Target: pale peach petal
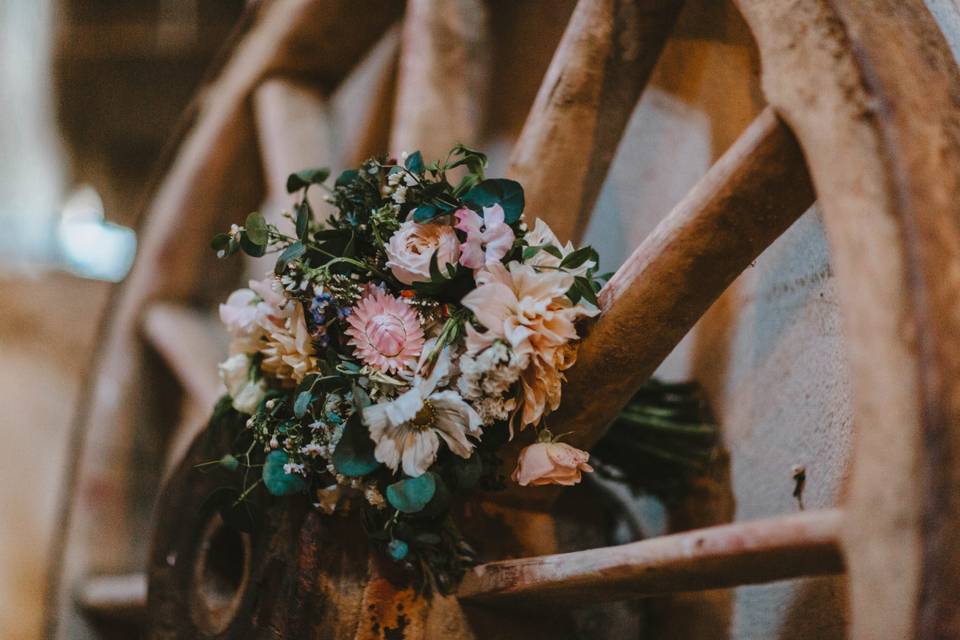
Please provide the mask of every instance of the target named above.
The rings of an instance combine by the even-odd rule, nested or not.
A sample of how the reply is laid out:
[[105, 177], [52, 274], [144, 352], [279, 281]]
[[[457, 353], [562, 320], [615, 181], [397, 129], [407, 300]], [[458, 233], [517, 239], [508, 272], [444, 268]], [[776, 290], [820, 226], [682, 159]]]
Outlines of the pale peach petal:
[[410, 285], [416, 282], [429, 281], [431, 277], [429, 266], [432, 258], [435, 254], [440, 272], [446, 274], [447, 266], [455, 266], [460, 258], [460, 243], [453, 228], [447, 224], [433, 223], [422, 224], [408, 220], [392, 235], [385, 248], [388, 258], [387, 265], [400, 282]]
[[530, 485], [535, 486], [554, 484], [569, 486], [579, 483], [583, 472], [592, 472], [593, 468], [588, 464], [589, 454], [564, 443], [556, 442], [538, 442], [523, 449], [520, 454], [517, 466], [512, 475], [512, 479], [522, 486]]

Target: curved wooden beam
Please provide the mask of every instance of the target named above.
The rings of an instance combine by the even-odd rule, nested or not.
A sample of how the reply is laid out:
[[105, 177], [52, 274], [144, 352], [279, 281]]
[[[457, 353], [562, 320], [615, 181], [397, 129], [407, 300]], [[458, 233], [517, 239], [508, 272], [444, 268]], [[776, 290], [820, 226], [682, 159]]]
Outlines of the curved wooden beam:
[[561, 241], [579, 241], [586, 229], [593, 207], [629, 118], [659, 56], [682, 5], [681, 0], [579, 0], [541, 85], [535, 101], [511, 156], [507, 175], [524, 184], [528, 215], [545, 219]]
[[956, 638], [960, 633], [960, 430], [960, 219], [957, 215], [957, 196], [960, 192], [960, 142], [957, 97], [960, 93], [960, 71], [943, 35], [922, 0], [879, 0], [867, 3], [850, 0], [736, 0], [756, 39], [762, 61], [764, 94], [790, 124], [807, 153], [822, 210], [843, 318], [854, 404], [853, 466], [847, 496], [848, 523], [843, 535], [850, 587], [851, 639]]

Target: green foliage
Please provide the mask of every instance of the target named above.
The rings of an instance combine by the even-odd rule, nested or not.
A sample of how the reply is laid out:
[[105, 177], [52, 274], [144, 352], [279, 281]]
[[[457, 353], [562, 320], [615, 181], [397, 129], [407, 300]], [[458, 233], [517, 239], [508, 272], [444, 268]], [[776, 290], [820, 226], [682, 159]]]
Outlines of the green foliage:
[[258, 246], [266, 246], [269, 235], [266, 221], [262, 214], [258, 212], [252, 212], [247, 217], [245, 224], [245, 233], [250, 242]]
[[389, 485], [386, 490], [386, 497], [389, 503], [400, 512], [409, 514], [421, 512], [431, 501], [437, 492], [438, 477], [433, 472], [427, 472], [415, 478], [408, 478]]
[[419, 150], [410, 154], [405, 161], [404, 166], [413, 173], [419, 175], [423, 173], [425, 169], [421, 152]]
[[275, 496], [285, 496], [303, 493], [307, 487], [306, 479], [302, 475], [291, 473], [287, 474], [283, 467], [289, 462], [289, 457], [286, 452], [279, 450], [274, 450], [267, 455], [262, 472], [262, 479], [269, 493]]
[[327, 168], [318, 168], [299, 171], [288, 176], [286, 187], [288, 193], [293, 193], [301, 189], [306, 188], [313, 184], [321, 184], [330, 176], [330, 170]]
[[488, 179], [481, 182], [469, 190], [463, 197], [463, 202], [478, 209], [498, 204], [503, 208], [505, 216], [505, 223], [512, 224], [519, 219], [524, 209], [525, 203], [523, 189], [518, 182], [507, 179]]
[[625, 484], [635, 492], [653, 494], [670, 503], [683, 495], [690, 480], [703, 472], [714, 454], [718, 433], [701, 388], [695, 383], [664, 383], [652, 378], [641, 387], [614, 422], [605, 436], [591, 449], [591, 459], [596, 460], [598, 473]]
[[309, 242], [308, 234], [310, 227], [310, 223], [313, 218], [313, 212], [308, 200], [304, 199], [295, 206], [296, 217], [295, 220], [295, 229], [297, 237], [301, 242]]
[[277, 260], [274, 271], [277, 275], [281, 275], [286, 269], [288, 264], [296, 260], [305, 255], [307, 250], [305, 245], [300, 242], [294, 242], [287, 247], [280, 255]]
[[342, 435], [333, 453], [333, 463], [337, 471], [348, 477], [361, 477], [371, 473], [379, 468], [381, 464], [374, 458], [374, 444], [370, 437], [368, 428], [362, 421], [359, 413], [354, 413], [347, 421]]
[[312, 391], [306, 390], [301, 392], [296, 396], [296, 400], [294, 406], [294, 415], [298, 418], [303, 418], [307, 413], [314, 398]]

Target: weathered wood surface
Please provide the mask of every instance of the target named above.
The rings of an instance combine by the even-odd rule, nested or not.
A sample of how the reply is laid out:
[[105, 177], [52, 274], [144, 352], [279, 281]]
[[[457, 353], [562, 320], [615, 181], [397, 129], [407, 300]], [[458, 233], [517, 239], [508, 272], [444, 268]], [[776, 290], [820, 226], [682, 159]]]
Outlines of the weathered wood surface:
[[192, 401], [207, 408], [211, 407], [224, 392], [216, 374], [216, 365], [223, 360], [227, 352], [227, 341], [220, 326], [208, 315], [185, 306], [166, 303], [157, 303], [148, 307], [143, 313], [142, 332], [145, 339], [159, 354]]
[[[253, 92], [253, 108], [255, 116], [257, 136], [268, 201], [276, 205], [288, 205], [290, 199], [285, 188], [287, 177], [292, 173], [306, 168], [331, 166], [336, 158], [327, 97], [314, 84], [285, 77], [273, 77], [263, 81]], [[275, 213], [275, 207], [264, 207], [265, 214]]]
[[499, 561], [479, 566], [468, 573], [458, 591], [460, 599], [504, 606], [539, 606], [545, 603], [576, 605], [767, 582], [797, 577], [841, 573], [843, 569], [839, 538], [842, 513], [838, 510], [825, 510], [707, 528], [616, 546], [541, 557]]
[[[765, 91], [773, 109], [764, 113], [617, 274], [602, 295], [603, 316], [584, 342], [553, 426], [558, 431], [580, 429], [570, 441], [586, 447], [601, 435], [606, 422], [734, 277], [811, 203], [813, 196], [798, 144], [772, 111], [785, 118], [801, 143], [824, 210], [846, 317], [860, 431], [843, 541], [850, 570], [855, 638], [953, 637], [960, 633], [958, 507], [960, 443], [960, 355], [955, 336], [960, 334], [960, 228], [953, 208], [960, 190], [956, 68], [921, 0], [881, 0], [868, 6], [848, 0], [739, 0], [763, 57]], [[139, 466], [136, 479], [126, 473], [136, 459], [157, 459], [163, 434], [138, 429], [148, 404], [165, 395], [146, 393], [148, 356], [135, 338], [141, 305], [160, 297], [207, 299], [220, 283], [203, 280], [206, 237], [224, 219], [238, 219], [262, 193], [248, 101], [250, 91], [267, 72], [307, 74], [327, 88], [359, 54], [367, 31], [345, 35], [333, 23], [355, 11], [384, 28], [399, 5], [300, 1], [269, 4], [263, 19], [198, 104], [197, 120], [151, 209], [142, 255], [120, 297], [93, 383], [77, 450], [81, 472], [69, 474], [77, 488], [64, 531], [62, 564], [54, 569], [56, 592], [63, 603], [78, 577], [90, 570], [125, 571], [142, 549], [138, 535], [158, 474]], [[471, 610], [446, 597], [420, 602], [362, 544], [354, 521], [324, 518], [305, 503], [281, 507], [237, 549], [250, 548], [248, 560], [223, 564], [204, 556], [203, 535], [217, 534], [203, 500], [220, 479], [191, 475], [190, 464], [219, 456], [227, 445], [208, 432], [181, 466], [162, 498], [160, 528], [151, 561], [151, 616], [155, 637], [194, 637], [231, 612], [225, 637], [382, 637], [389, 631], [404, 637], [501, 637], [504, 629], [525, 637], [558, 635], [570, 625], [563, 609], [502, 618], [486, 610]], [[486, 504], [476, 530], [496, 525], [504, 546], [487, 550], [487, 558], [554, 553], [555, 521], [546, 514], [500, 511]], [[405, 115], [397, 98], [398, 132], [424, 132], [432, 122]], [[333, 42], [357, 48], [324, 57], [322, 48]], [[67, 607], [54, 621], [85, 627]], [[669, 538], [637, 544], [647, 550], [670, 546]], [[553, 578], [540, 574], [534, 582], [550, 591]], [[243, 566], [242, 575], [205, 572]], [[536, 566], [538, 559], [497, 566]], [[223, 218], [203, 214], [207, 207], [219, 209]], [[304, 61], [322, 57], [316, 68]]]
[[560, 408], [549, 419], [555, 430], [570, 433], [571, 444], [588, 449], [602, 434], [623, 405], [730, 283], [775, 239], [814, 202], [801, 151], [791, 133], [770, 109], [761, 114], [693, 189], [633, 253], [600, 293], [601, 314], [580, 345], [577, 363], [569, 370]]
[[947, 638], [960, 636], [960, 491], [960, 341], [960, 224], [956, 206], [960, 185], [960, 114], [957, 107], [960, 88], [956, 62], [922, 1], [884, 0], [867, 4], [849, 0], [831, 2], [739, 0], [738, 4], [755, 35], [763, 62], [763, 86], [768, 99], [791, 125], [808, 156], [830, 242], [844, 319], [857, 425], [844, 548], [849, 570], [853, 639]]
[[[149, 564], [148, 638], [192, 640], [207, 634], [226, 639], [276, 638], [322, 640], [393, 640], [557, 638], [579, 633], [601, 640], [639, 636], [639, 613], [633, 608], [618, 604], [578, 611], [549, 605], [525, 617], [462, 605], [454, 596], [418, 595], [399, 566], [369, 550], [357, 509], [346, 515], [326, 516], [311, 506], [309, 498], [271, 499], [259, 488], [249, 498], [259, 507], [251, 533], [242, 533], [223, 524], [217, 509], [236, 494], [210, 499], [215, 489], [236, 484], [239, 478], [216, 466], [197, 469], [196, 464], [217, 458], [232, 445], [233, 433], [208, 429], [199, 437], [162, 492], [158, 505], [156, 533]], [[559, 552], [573, 548], [608, 545], [618, 515], [581, 488], [552, 516], [528, 513], [472, 502], [459, 523], [483, 558], [489, 559]]]
[[443, 157], [455, 143], [477, 145], [484, 122], [486, 98], [491, 76], [487, 8], [481, 0], [408, 0], [402, 34], [393, 125], [390, 140], [390, 152], [396, 154], [420, 150], [427, 161]]
[[147, 576], [143, 572], [108, 576], [93, 576], [79, 584], [76, 594], [77, 603], [86, 615], [98, 618], [116, 619], [142, 622], [144, 616], [147, 593]]
[[524, 184], [527, 217], [539, 217], [548, 223], [561, 241], [580, 241], [628, 120], [658, 58], [682, 5], [681, 0], [579, 0], [545, 77], [511, 156], [507, 175]]
[[[48, 636], [90, 637], [93, 631], [72, 605], [73, 584], [90, 574], [124, 573], [141, 566], [147, 550], [144, 535], [162, 471], [162, 464], [144, 465], [143, 460], [162, 460], [166, 433], [150, 425], [177, 423], [170, 414], [176, 411], [176, 394], [167, 376], [150, 374], [156, 363], [140, 341], [140, 315], [145, 305], [156, 299], [208, 300], [219, 296], [233, 275], [229, 269], [211, 269], [210, 237], [217, 229], [259, 207], [263, 192], [249, 94], [265, 75], [273, 73], [305, 73], [309, 71], [321, 86], [333, 86], [398, 15], [400, 8], [394, 2], [283, 0], [251, 8], [258, 13], [243, 38], [233, 45], [230, 58], [188, 112], [191, 121], [145, 215], [137, 261], [115, 298], [78, 416], [73, 442], [74, 466], [67, 473], [62, 525], [55, 543], [49, 583]], [[355, 33], [340, 30], [345, 19], [365, 27]]]

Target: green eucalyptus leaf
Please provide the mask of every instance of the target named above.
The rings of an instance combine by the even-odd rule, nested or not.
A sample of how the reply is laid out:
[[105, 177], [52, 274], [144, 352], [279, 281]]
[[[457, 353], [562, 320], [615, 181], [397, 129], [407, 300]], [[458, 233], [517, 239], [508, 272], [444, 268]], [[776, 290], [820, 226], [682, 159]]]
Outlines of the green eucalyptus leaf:
[[422, 174], [425, 168], [421, 152], [418, 150], [408, 155], [405, 161], [404, 166], [411, 172], [419, 175]]
[[340, 439], [333, 453], [332, 461], [337, 471], [348, 477], [358, 477], [366, 475], [376, 470], [381, 465], [374, 457], [374, 443], [370, 436], [367, 426], [363, 423], [360, 412], [355, 412], [347, 421]]
[[416, 513], [421, 511], [432, 501], [437, 489], [437, 476], [430, 471], [415, 478], [408, 478], [389, 485], [386, 490], [387, 501], [395, 508], [402, 513]]
[[286, 496], [304, 492], [307, 487], [306, 479], [298, 474], [286, 473], [283, 466], [289, 462], [288, 454], [280, 450], [275, 450], [268, 453], [262, 472], [262, 477], [268, 492], [275, 496]]
[[463, 197], [464, 202], [480, 208], [498, 204], [503, 208], [505, 216], [505, 222], [511, 224], [519, 219], [523, 211], [525, 204], [523, 188], [518, 182], [507, 179], [488, 179], [482, 181], [467, 192]]
[[321, 184], [330, 176], [330, 170], [327, 168], [314, 168], [300, 171], [289, 175], [286, 184], [287, 193], [293, 193], [312, 184]]
[[302, 418], [308, 411], [310, 406], [314, 399], [311, 391], [306, 390], [298, 393], [294, 406], [294, 415], [298, 418]]
[[258, 212], [252, 212], [246, 217], [245, 228], [246, 234], [249, 240], [256, 245], [265, 246], [268, 241], [268, 229], [266, 221], [262, 214]]
[[306, 246], [300, 242], [295, 242], [287, 247], [280, 255], [277, 260], [275, 267], [275, 273], [278, 275], [282, 274], [287, 267], [288, 263], [301, 257], [306, 253]]
[[252, 257], [260, 257], [264, 255], [266, 251], [266, 247], [265, 244], [258, 244], [253, 242], [250, 238], [248, 232], [242, 232], [239, 237], [239, 244], [241, 249], [248, 255]]
[[352, 169], [342, 172], [335, 182], [335, 187], [344, 187], [356, 181], [360, 177], [359, 171]]
[[295, 206], [296, 216], [296, 235], [301, 241], [306, 242], [311, 220], [313, 216], [312, 208], [307, 200], [303, 200]]

